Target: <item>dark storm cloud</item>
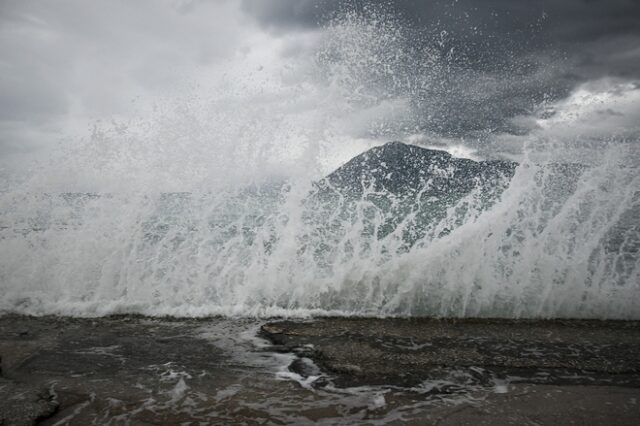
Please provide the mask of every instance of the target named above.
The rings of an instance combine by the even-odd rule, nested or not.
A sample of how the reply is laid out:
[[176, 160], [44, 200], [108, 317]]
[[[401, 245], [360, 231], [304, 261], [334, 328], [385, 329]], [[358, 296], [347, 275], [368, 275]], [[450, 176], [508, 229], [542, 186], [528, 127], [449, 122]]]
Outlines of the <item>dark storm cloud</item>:
[[281, 1], [273, 0], [269, 1], [251, 0], [243, 0], [242, 6], [245, 11], [256, 18], [262, 25], [275, 29], [285, 29], [293, 27], [314, 27], [326, 21], [329, 14], [338, 9], [339, 3], [333, 0], [287, 0]]
[[447, 56], [447, 65], [452, 67], [449, 74], [441, 76], [444, 81], [441, 93], [425, 93], [421, 96], [439, 96], [442, 101], [428, 103], [429, 117], [424, 124], [427, 129], [449, 136], [477, 135], [498, 132], [518, 134], [529, 130], [519, 126], [514, 117], [527, 115], [544, 101], [557, 101], [569, 95], [580, 84], [605, 77], [640, 80], [640, 0], [565, 0], [561, 1], [465, 0], [433, 1], [411, 0], [386, 1], [348, 0], [244, 0], [243, 8], [266, 28], [276, 32], [323, 26], [338, 12], [345, 9], [365, 13], [368, 7], [381, 7], [397, 15], [421, 35], [413, 40], [417, 44], [431, 44]]
[[243, 8], [264, 26], [276, 30], [321, 26], [338, 11], [346, 9], [363, 10], [369, 5], [380, 5], [396, 12], [415, 27], [434, 32], [448, 31], [450, 43], [456, 44], [464, 50], [471, 66], [486, 62], [485, 66], [496, 63], [484, 58], [496, 59], [503, 55], [525, 54], [541, 50], [551, 50], [570, 57], [575, 56], [593, 74], [598, 67], [601, 73], [639, 76], [640, 68], [636, 67], [638, 54], [629, 59], [626, 55], [640, 42], [640, 0], [565, 0], [561, 1], [465, 0], [407, 0], [387, 1], [365, 0], [243, 0]]
[[628, 33], [640, 34], [640, 0], [569, 0], [557, 1], [469, 0], [256, 0], [243, 0], [243, 9], [267, 27], [293, 27], [322, 25], [337, 11], [348, 9], [361, 10], [371, 5], [378, 5], [392, 9], [419, 26], [439, 25], [461, 33], [468, 32], [489, 38], [493, 35], [504, 33], [529, 35], [531, 29], [541, 26], [543, 20], [547, 35], [558, 40], [578, 42], [589, 41], [604, 36]]

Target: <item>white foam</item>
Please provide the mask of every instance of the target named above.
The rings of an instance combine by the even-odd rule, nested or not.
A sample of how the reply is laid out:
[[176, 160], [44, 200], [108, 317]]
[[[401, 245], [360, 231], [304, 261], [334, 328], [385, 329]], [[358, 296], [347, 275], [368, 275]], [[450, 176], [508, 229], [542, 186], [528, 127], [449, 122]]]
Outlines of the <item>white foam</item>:
[[[366, 198], [346, 219], [338, 213], [312, 224], [309, 217], [316, 213], [305, 201], [313, 181], [349, 156], [388, 139], [412, 137], [420, 111], [411, 110], [412, 89], [434, 85], [447, 67], [429, 50], [417, 55], [403, 43], [412, 37], [393, 16], [346, 13], [318, 36], [318, 50], [303, 63], [287, 63], [258, 73], [246, 71], [245, 62], [224, 64], [230, 72], [215, 85], [215, 91], [160, 105], [158, 114], [129, 123], [99, 124], [90, 136], [35, 172], [31, 179], [0, 193], [0, 311], [37, 315], [54, 314], [90, 317], [121, 313], [199, 317], [214, 315], [306, 317], [319, 315], [640, 318], [640, 269], [638, 216], [640, 206], [639, 143], [597, 139], [597, 156], [591, 152], [591, 166], [573, 186], [540, 165], [582, 150], [532, 136], [527, 150], [537, 161], [525, 159], [506, 191], [488, 208], [478, 190], [451, 207], [426, 235], [409, 248], [401, 236], [415, 225], [410, 214], [394, 231], [382, 237], [385, 224], [394, 218]], [[271, 54], [270, 63], [278, 62], [277, 49], [266, 49], [247, 59], [253, 65]], [[545, 125], [562, 127], [561, 115]]]

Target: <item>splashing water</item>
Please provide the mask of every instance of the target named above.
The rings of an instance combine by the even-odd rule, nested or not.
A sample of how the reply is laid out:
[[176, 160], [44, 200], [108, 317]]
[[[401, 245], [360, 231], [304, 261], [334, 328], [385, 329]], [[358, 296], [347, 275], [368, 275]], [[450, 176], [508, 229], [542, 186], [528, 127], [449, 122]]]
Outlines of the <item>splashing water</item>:
[[[224, 65], [209, 96], [204, 93], [159, 105], [150, 118], [97, 123], [90, 138], [61, 148], [56, 159], [42, 166], [28, 181], [11, 186], [0, 195], [0, 311], [88, 316], [127, 312], [154, 315], [308, 315], [312, 314], [634, 318], [640, 319], [640, 155], [637, 141], [599, 140], [594, 151], [577, 142], [568, 146], [531, 134], [513, 178], [497, 182], [489, 195], [479, 187], [425, 215], [424, 200], [366, 191], [356, 199], [323, 200], [313, 183], [351, 156], [392, 139], [408, 140], [425, 125], [425, 112], [442, 101], [439, 79], [448, 72], [447, 55], [431, 48], [410, 47], [411, 32], [395, 17], [378, 9], [361, 14], [347, 12], [333, 20], [322, 33], [308, 35], [319, 47], [310, 60], [278, 59], [279, 66], [266, 69], [255, 65], [276, 61], [266, 55], [281, 48], [276, 38], [269, 49], [254, 50], [236, 61]], [[566, 155], [580, 151], [587, 166], [568, 168], [557, 161]]]

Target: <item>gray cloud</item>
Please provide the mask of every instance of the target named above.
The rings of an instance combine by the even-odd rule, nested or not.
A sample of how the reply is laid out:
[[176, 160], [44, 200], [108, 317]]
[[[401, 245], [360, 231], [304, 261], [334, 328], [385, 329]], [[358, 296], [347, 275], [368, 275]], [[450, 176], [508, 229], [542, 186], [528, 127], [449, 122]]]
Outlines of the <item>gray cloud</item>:
[[373, 8], [383, 9], [398, 15], [418, 35], [411, 41], [416, 45], [430, 45], [439, 50], [448, 69], [439, 78], [443, 81], [438, 92], [419, 92], [417, 101], [424, 106], [424, 129], [449, 137], [466, 136], [482, 137], [486, 134], [506, 132], [516, 134], [529, 130], [517, 126], [512, 118], [530, 113], [543, 102], [557, 101], [569, 95], [575, 87], [587, 81], [608, 77], [636, 80], [640, 77], [640, 2], [632, 0], [584, 0], [516, 2], [509, 0], [429, 0], [368, 1], [364, 0], [243, 0], [243, 9], [264, 27], [276, 32], [324, 26], [341, 10], [353, 10], [363, 14]]
[[[630, 67], [619, 68], [598, 60], [598, 47], [610, 41], [609, 56], [637, 42], [640, 37], [640, 2], [633, 0], [583, 0], [515, 2], [511, 0], [395, 0], [243, 0], [243, 9], [264, 26], [273, 29], [322, 26], [333, 17], [337, 11], [346, 9], [363, 10], [375, 4], [396, 12], [410, 25], [437, 34], [447, 30], [449, 43], [466, 54], [462, 55], [468, 66], [496, 67], [503, 66], [501, 62], [510, 60], [509, 56], [527, 54], [539, 50], [552, 50], [567, 56], [577, 55], [591, 61], [592, 65], [599, 62], [603, 72], [612, 73], [630, 73]], [[635, 75], [640, 74], [640, 69], [635, 68]]]
[[[285, 60], [312, 54], [315, 40], [295, 36], [319, 31], [336, 16], [351, 9], [365, 15], [369, 9], [382, 8], [397, 17], [407, 38], [406, 56], [436, 51], [439, 69], [431, 73], [432, 84], [410, 93], [419, 130], [446, 138], [466, 138], [483, 142], [494, 135], [513, 135], [517, 137], [532, 131], [531, 116], [543, 104], [560, 102], [583, 84], [610, 77], [626, 81], [640, 81], [640, 2], [632, 0], [578, 0], [517, 2], [512, 0], [404, 0], [392, 1], [360, 0], [226, 0], [106, 1], [62, 0], [54, 2], [7, 0], [0, 2], [0, 160], [52, 145], [71, 125], [85, 129], [92, 119], [129, 114], [136, 99], [153, 99], [182, 91], [185, 85], [206, 78], [208, 68], [252, 48], [266, 37], [260, 30], [281, 41], [280, 52]], [[425, 71], [402, 60], [394, 71], [407, 76]], [[306, 76], [286, 77], [298, 85]]]
[[235, 52], [236, 37], [243, 31], [238, 22], [245, 20], [233, 2], [143, 1], [133, 3], [121, 0], [87, 3], [81, 0], [64, 0], [52, 2], [6, 0], [0, 3], [0, 159], [13, 153], [39, 149], [54, 144], [62, 129], [73, 121], [84, 130], [92, 119], [129, 113], [134, 98], [161, 96], [180, 89], [180, 85], [191, 78], [193, 71], [224, 59]]
[[265, 26], [275, 28], [284, 27], [321, 26], [333, 17], [336, 11], [348, 9], [363, 10], [372, 5], [385, 7], [398, 13], [407, 21], [416, 26], [438, 26], [459, 33], [473, 34], [478, 38], [490, 38], [494, 35], [508, 33], [512, 35], [520, 34], [527, 39], [536, 28], [545, 27], [543, 37], [548, 37], [556, 41], [584, 41], [622, 33], [639, 33], [640, 3], [634, 0], [582, 0], [514, 2], [510, 0], [369, 0], [242, 0], [243, 9]]

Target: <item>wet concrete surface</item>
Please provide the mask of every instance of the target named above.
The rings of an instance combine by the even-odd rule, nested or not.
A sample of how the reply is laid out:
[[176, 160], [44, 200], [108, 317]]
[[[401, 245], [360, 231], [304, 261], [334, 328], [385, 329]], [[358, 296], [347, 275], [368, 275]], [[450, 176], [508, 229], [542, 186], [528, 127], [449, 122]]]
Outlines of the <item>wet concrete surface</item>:
[[7, 315], [0, 317], [0, 425], [125, 424], [405, 424], [471, 425], [544, 424], [638, 425], [640, 421], [640, 326], [637, 322], [468, 320], [462, 321], [333, 318], [287, 321], [218, 318], [196, 319], [163, 319], [128, 316], [88, 319]]

